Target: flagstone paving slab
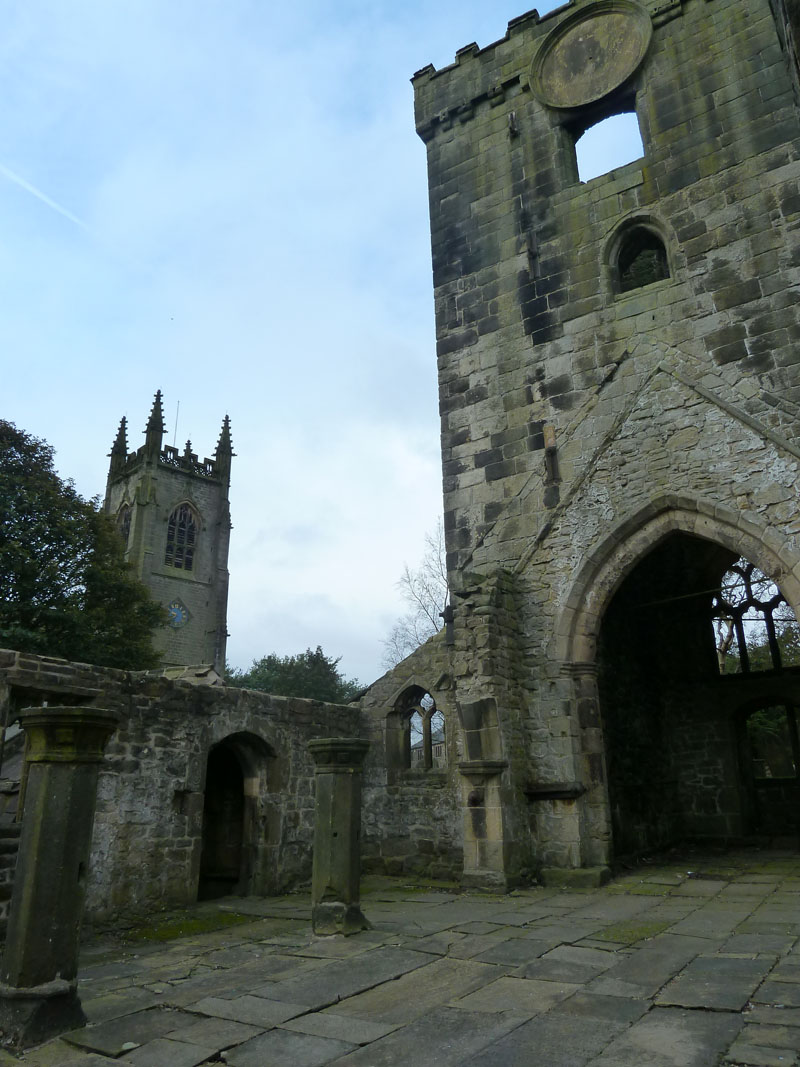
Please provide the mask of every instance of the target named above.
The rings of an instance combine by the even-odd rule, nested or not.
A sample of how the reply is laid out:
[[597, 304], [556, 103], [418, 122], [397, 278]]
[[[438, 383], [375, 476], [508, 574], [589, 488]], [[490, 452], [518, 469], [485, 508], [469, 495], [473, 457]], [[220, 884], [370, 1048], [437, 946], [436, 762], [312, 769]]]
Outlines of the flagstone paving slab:
[[292, 1032], [282, 1029], [274, 1029], [241, 1045], [227, 1054], [225, 1062], [232, 1067], [321, 1067], [353, 1050], [355, 1046], [345, 1042]]
[[551, 1010], [553, 1014], [566, 1014], [625, 1024], [632, 1023], [643, 1015], [651, 1007], [647, 1001], [628, 999], [620, 997], [589, 993], [579, 991], [554, 1006]]
[[211, 997], [205, 998], [192, 1006], [192, 1010], [217, 1018], [248, 1024], [265, 1029], [279, 1024], [308, 1010], [305, 1005], [271, 1000], [258, 996], [244, 995], [230, 1000]]
[[479, 962], [503, 965], [509, 965], [515, 967], [527, 964], [538, 958], [555, 946], [552, 941], [542, 941], [531, 938], [520, 939], [516, 938], [497, 942], [481, 954], [474, 958]]
[[625, 1029], [624, 1024], [590, 1018], [573, 1017], [549, 1013], [537, 1017], [512, 1031], [508, 1036], [491, 1044], [482, 1051], [463, 1063], [463, 1067], [531, 1067], [533, 1063], [556, 1067], [582, 1067], [602, 1048]]
[[124, 1055], [119, 1062], [137, 1067], [197, 1067], [217, 1053], [218, 1049], [212, 1046], [204, 1047], [175, 1040], [165, 1039], [156, 1039]]
[[516, 976], [527, 978], [537, 978], [556, 982], [561, 981], [582, 984], [613, 967], [617, 961], [614, 954], [599, 950], [568, 945], [557, 947], [532, 962], [524, 964], [519, 973], [515, 972]]
[[693, 1008], [706, 1008], [714, 1010], [741, 1011], [766, 974], [774, 965], [776, 957], [742, 958], [700, 956], [690, 962], [685, 969], [664, 988], [655, 1000], [657, 1004]]
[[387, 947], [373, 949], [369, 952], [349, 959], [332, 961], [312, 974], [272, 983], [263, 994], [271, 999], [303, 1004], [312, 1009], [320, 1009], [387, 981], [398, 978], [405, 973], [430, 964], [430, 958], [428, 954], [407, 949]]
[[525, 1019], [509, 1013], [487, 1014], [462, 1010], [456, 1007], [440, 1007], [387, 1036], [334, 1062], [330, 1067], [449, 1067], [461, 1067], [473, 1055], [523, 1024]]
[[203, 1046], [212, 1046], [216, 1052], [258, 1035], [264, 1029], [254, 1025], [213, 1017], [199, 1019], [195, 1018], [193, 1022], [169, 1032], [165, 1036], [166, 1038]]
[[340, 1015], [328, 1009], [324, 1012], [307, 1014], [282, 1023], [280, 1028], [312, 1035], [340, 1040], [356, 1045], [365, 1045], [376, 1041], [397, 1029], [397, 1025], [380, 1023], [368, 1020], [363, 1020], [351, 1015]]
[[669, 980], [696, 956], [708, 948], [708, 940], [667, 933], [646, 943], [636, 952], [627, 957], [590, 983], [588, 988], [593, 992], [637, 998], [652, 998]]
[[385, 983], [361, 994], [339, 1002], [335, 1008], [338, 1013], [386, 1023], [402, 1024], [410, 1022], [437, 1006], [468, 994], [494, 981], [503, 974], [503, 969], [483, 963], [442, 958], [421, 969], [407, 974], [390, 983]]
[[546, 1011], [558, 1002], [576, 992], [580, 987], [574, 984], [510, 977], [502, 977], [478, 990], [454, 1001], [455, 1005], [468, 1010], [487, 1012], [499, 1012], [510, 1011], [516, 1015], [529, 1016]]
[[589, 1061], [592, 1067], [662, 1067], [712, 1067], [735, 1039], [742, 1025], [740, 1015], [731, 1013], [689, 1011], [673, 1008], [656, 1008], [647, 1013], [628, 1030], [611, 1042], [599, 1056]]
[[189, 1014], [176, 1009], [148, 1009], [124, 1017], [72, 1031], [64, 1036], [67, 1041], [82, 1048], [112, 1056], [118, 1056], [130, 1046], [142, 1044], [175, 1029], [183, 1022], [194, 1021]]
[[793, 1007], [800, 1007], [800, 984], [768, 980], [763, 983], [753, 995], [753, 1001], [758, 1004], [765, 1004], [774, 1006]]

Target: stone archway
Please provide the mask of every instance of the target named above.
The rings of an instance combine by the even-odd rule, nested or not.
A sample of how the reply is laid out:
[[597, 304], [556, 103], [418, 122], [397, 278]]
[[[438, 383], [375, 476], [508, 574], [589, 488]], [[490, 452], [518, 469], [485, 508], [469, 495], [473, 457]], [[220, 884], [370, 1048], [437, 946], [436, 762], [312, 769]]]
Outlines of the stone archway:
[[797, 563], [775, 537], [733, 516], [682, 498], [653, 505], [615, 531], [580, 569], [555, 634], [555, 647], [566, 673], [572, 676], [576, 750], [581, 776], [588, 790], [582, 799], [581, 850], [583, 863], [608, 862], [612, 855], [645, 851], [681, 838], [731, 839], [752, 831], [741, 762], [735, 696], [721, 691], [706, 600], [725, 567], [742, 554], [778, 583], [796, 615], [799, 589], [793, 570]]
[[259, 858], [267, 846], [263, 833], [265, 822], [260, 807], [265, 785], [267, 761], [275, 755], [273, 749], [258, 736], [247, 733], [230, 734], [209, 749], [206, 766], [198, 896], [198, 900], [213, 899], [231, 894], [246, 895], [255, 890], [260, 865]]

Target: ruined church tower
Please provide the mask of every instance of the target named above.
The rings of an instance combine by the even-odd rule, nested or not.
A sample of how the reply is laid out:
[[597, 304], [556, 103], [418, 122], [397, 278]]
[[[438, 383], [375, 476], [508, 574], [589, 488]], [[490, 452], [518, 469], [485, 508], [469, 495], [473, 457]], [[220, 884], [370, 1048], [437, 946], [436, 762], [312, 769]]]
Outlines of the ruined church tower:
[[153, 596], [168, 611], [169, 623], [155, 635], [154, 644], [163, 654], [163, 665], [211, 664], [221, 674], [225, 665], [227, 630], [228, 555], [230, 530], [229, 494], [232, 448], [229, 418], [225, 416], [213, 459], [199, 460], [188, 440], [183, 451], [162, 443], [165, 430], [161, 391], [156, 394], [146, 428], [144, 446], [128, 453], [126, 418], [122, 419], [111, 452], [104, 507], [116, 523], [126, 543], [128, 560]]
[[[541, 17], [535, 10], [519, 15], [495, 43], [462, 47], [446, 68], [424, 67], [413, 76], [416, 128], [427, 150], [441, 425], [445, 537], [452, 606], [443, 631], [372, 687], [363, 704], [382, 729], [398, 821], [429, 783], [429, 807], [438, 814], [418, 835], [463, 856], [464, 881], [501, 887], [544, 871], [583, 868], [601, 878], [612, 860], [689, 839], [733, 841], [755, 833], [800, 833], [800, 664], [781, 658], [774, 633], [766, 662], [741, 655], [730, 668], [714, 637], [727, 575], [761, 573], [770, 598], [795, 620], [800, 606], [800, 138], [797, 55], [800, 6], [796, 0], [574, 0]], [[578, 170], [584, 132], [625, 114], [642, 146], [604, 173], [585, 176]], [[448, 761], [416, 770], [407, 755], [421, 693], [442, 718]], [[770, 771], [755, 714], [759, 710], [780, 730], [783, 765]], [[454, 807], [450, 821], [435, 787], [447, 773]], [[759, 615], [769, 635], [771, 606]]]

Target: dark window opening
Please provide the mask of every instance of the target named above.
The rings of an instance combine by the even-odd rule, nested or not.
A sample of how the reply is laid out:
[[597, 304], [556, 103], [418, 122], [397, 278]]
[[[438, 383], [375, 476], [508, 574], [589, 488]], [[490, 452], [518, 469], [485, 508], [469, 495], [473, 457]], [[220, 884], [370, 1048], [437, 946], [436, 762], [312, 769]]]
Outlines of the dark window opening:
[[798, 775], [800, 744], [798, 739], [796, 709], [790, 705], [778, 705], [758, 709], [747, 716], [746, 725], [753, 777], [757, 781], [796, 779]]
[[116, 521], [118, 530], [126, 547], [129, 541], [131, 522], [131, 507], [128, 505], [123, 505], [119, 510]]
[[781, 668], [800, 664], [800, 627], [791, 608], [775, 582], [742, 557], [726, 571], [712, 601], [712, 616], [720, 674], [747, 673]]
[[628, 110], [604, 118], [584, 130], [576, 139], [575, 148], [579, 180], [584, 183], [643, 157], [644, 149], [637, 116], [635, 110]]
[[643, 227], [637, 227], [626, 236], [621, 244], [617, 258], [619, 292], [628, 292], [670, 277], [668, 258], [664, 244], [655, 232]]
[[194, 512], [188, 504], [182, 504], [173, 511], [168, 520], [167, 541], [164, 565], [188, 571], [193, 570], [193, 561], [196, 543], [197, 523]]

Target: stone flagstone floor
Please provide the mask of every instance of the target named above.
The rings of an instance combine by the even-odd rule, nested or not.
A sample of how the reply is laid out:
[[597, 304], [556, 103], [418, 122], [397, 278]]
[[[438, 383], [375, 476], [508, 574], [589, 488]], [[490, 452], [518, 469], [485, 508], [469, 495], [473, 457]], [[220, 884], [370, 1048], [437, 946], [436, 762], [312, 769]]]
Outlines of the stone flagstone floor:
[[363, 909], [375, 928], [347, 939], [312, 937], [306, 897], [230, 899], [201, 905], [115, 940], [95, 938], [84, 947], [79, 987], [90, 1025], [15, 1058], [0, 1051], [0, 1064], [27, 1064], [31, 1067], [100, 1067], [115, 1062], [126, 1067], [192, 1067], [219, 1063], [237, 1067], [531, 1067], [710, 1067], [722, 1064], [786, 1067], [800, 1063], [800, 859], [796, 852], [753, 850], [712, 855], [688, 852], [639, 868], [596, 890], [526, 889], [502, 896], [418, 887], [396, 879], [366, 879], [362, 894]]

